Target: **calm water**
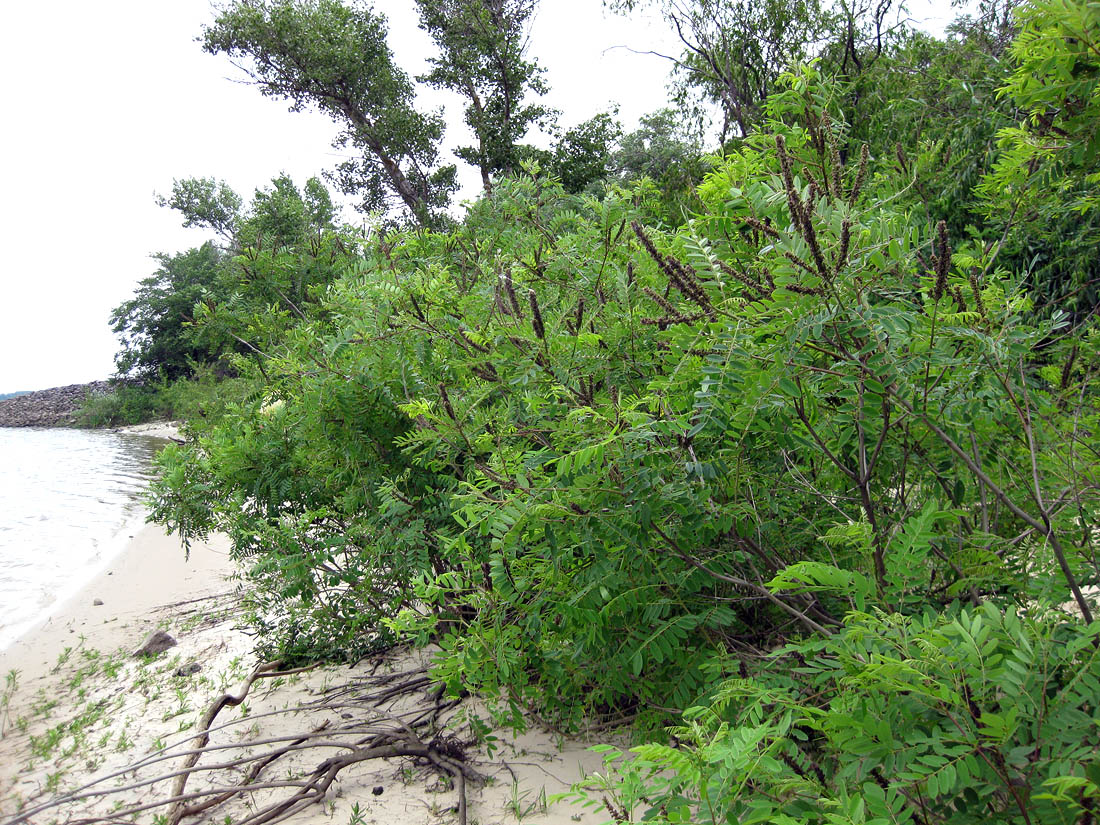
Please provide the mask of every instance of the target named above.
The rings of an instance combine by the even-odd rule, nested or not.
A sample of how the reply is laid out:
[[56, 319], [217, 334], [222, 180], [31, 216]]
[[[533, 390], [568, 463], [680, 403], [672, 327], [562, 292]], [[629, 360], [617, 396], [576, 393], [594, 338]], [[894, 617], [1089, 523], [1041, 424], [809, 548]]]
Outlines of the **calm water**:
[[144, 519], [145, 512], [139, 497], [150, 479], [153, 455], [164, 444], [163, 440], [137, 435], [66, 429], [0, 428], [0, 650], [52, 610], [54, 606], [75, 592], [119, 552]]

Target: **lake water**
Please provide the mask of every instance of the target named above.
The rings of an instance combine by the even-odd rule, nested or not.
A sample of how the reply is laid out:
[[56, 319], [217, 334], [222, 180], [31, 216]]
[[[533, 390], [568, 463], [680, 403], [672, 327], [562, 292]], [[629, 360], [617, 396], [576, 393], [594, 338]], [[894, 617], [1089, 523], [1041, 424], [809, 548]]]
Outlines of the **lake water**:
[[140, 498], [152, 475], [152, 458], [165, 441], [141, 435], [70, 429], [0, 428], [0, 651], [86, 583], [118, 553], [143, 522], [146, 511]]

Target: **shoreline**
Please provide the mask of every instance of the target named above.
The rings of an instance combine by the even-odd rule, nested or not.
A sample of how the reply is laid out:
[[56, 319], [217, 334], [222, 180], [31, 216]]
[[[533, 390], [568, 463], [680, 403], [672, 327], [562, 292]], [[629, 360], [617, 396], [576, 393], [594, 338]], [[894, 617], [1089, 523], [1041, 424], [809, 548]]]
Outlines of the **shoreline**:
[[[589, 745], [616, 739], [605, 733], [590, 741], [531, 726], [523, 735], [499, 730], [488, 754], [470, 736], [469, 715], [490, 721], [489, 709], [475, 698], [444, 703], [426, 678], [431, 652], [399, 648], [350, 666], [330, 666], [254, 680], [261, 664], [253, 654], [253, 640], [239, 627], [236, 591], [227, 580], [234, 568], [224, 536], [193, 546], [187, 561], [177, 539], [152, 524], [140, 530], [117, 557], [45, 621], [26, 632], [0, 654], [0, 821], [44, 825], [72, 820], [113, 822], [115, 810], [148, 806], [131, 821], [154, 825], [172, 791], [165, 776], [183, 762], [170, 754], [188, 751], [209, 710], [226, 696], [242, 697], [214, 720], [212, 745], [261, 759], [268, 742], [308, 737], [325, 728], [327, 738], [337, 738], [340, 728], [362, 731], [427, 712], [438, 735], [460, 741], [466, 764], [485, 782], [466, 782], [470, 822], [557, 825], [605, 822], [605, 811], [552, 802], [551, 797], [603, 767], [603, 756], [588, 750]], [[304, 825], [354, 821], [367, 825], [458, 823], [455, 786], [424, 761], [395, 755], [350, 765], [321, 797], [284, 821]], [[188, 818], [186, 823], [240, 821], [256, 806], [277, 799], [279, 788], [247, 793], [218, 806], [216, 818]], [[324, 757], [346, 752], [318, 747], [279, 757], [278, 775], [307, 776]], [[132, 654], [155, 629], [165, 629], [179, 643], [153, 658], [138, 658]], [[193, 777], [188, 792], [240, 780], [238, 775], [202, 774]], [[376, 710], [377, 693], [394, 694], [391, 704]], [[74, 800], [79, 788], [90, 788], [102, 796]], [[15, 683], [2, 681], [13, 669], [19, 671]], [[410, 687], [396, 692], [393, 685], [404, 678]]]
[[226, 540], [217, 538], [209, 542], [193, 544], [189, 560], [177, 538], [168, 535], [158, 526], [138, 522], [136, 531], [94, 576], [53, 605], [49, 615], [25, 630], [0, 652], [0, 676], [15, 668], [21, 672], [20, 680], [41, 678], [52, 667], [51, 650], [55, 657], [84, 637], [93, 646], [112, 649], [129, 644], [149, 623], [145, 617], [159, 607], [192, 598], [212, 595], [234, 569]]
[[[13, 510], [14, 533], [5, 532], [4, 541], [21, 542], [22, 550], [4, 559], [11, 576], [5, 579], [4, 597], [9, 600], [0, 614], [0, 660], [11, 645], [55, 615], [68, 602], [125, 554], [131, 542], [144, 530], [149, 511], [143, 497], [148, 488], [148, 471], [115, 464], [114, 476], [102, 476], [109, 489], [104, 498], [96, 488], [83, 486], [80, 496], [61, 499], [51, 493], [41, 493], [49, 503], [41, 505], [41, 520], [51, 520], [43, 532], [17, 517]], [[41, 433], [59, 433], [92, 439], [101, 434], [114, 443], [137, 444], [122, 451], [137, 450], [151, 458], [179, 433], [174, 421], [130, 428], [94, 430], [60, 427], [4, 428], [5, 439], [27, 433], [34, 443]], [[35, 556], [50, 554], [55, 547], [60, 551], [56, 559], [40, 569], [35, 567]], [[65, 478], [48, 479], [46, 483], [66, 487]], [[85, 520], [83, 507], [97, 508], [90, 520]], [[38, 480], [30, 489], [47, 490]], [[77, 443], [84, 452], [88, 451], [83, 441]], [[114, 489], [128, 483], [130, 490]], [[28, 531], [20, 541], [20, 530]], [[36, 500], [29, 505], [39, 507]]]
[[106, 428], [110, 431], [125, 434], [141, 435], [173, 441], [181, 441], [180, 431], [181, 421], [155, 421], [141, 424], [131, 425], [113, 428]]

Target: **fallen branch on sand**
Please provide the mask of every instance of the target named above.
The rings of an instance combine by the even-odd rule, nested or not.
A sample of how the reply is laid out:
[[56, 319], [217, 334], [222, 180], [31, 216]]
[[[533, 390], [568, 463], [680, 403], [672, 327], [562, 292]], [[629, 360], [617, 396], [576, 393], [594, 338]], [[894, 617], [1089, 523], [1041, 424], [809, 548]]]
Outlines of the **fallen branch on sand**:
[[[238, 825], [268, 825], [282, 821], [305, 808], [323, 801], [343, 771], [354, 765], [377, 759], [408, 758], [453, 780], [457, 796], [456, 810], [458, 825], [466, 825], [466, 781], [480, 782], [484, 779], [468, 765], [464, 749], [469, 744], [442, 730], [441, 715], [458, 704], [458, 700], [444, 700], [442, 689], [424, 690], [432, 685], [425, 668], [364, 676], [325, 692], [317, 701], [265, 715], [308, 713], [316, 722], [309, 730], [269, 738], [226, 741], [236, 725], [256, 723], [250, 716], [214, 725], [223, 709], [241, 705], [259, 680], [290, 676], [312, 668], [281, 670], [279, 661], [256, 666], [236, 694], [225, 692], [209, 705], [196, 732], [141, 760], [23, 812], [7, 824], [19, 825], [46, 811], [61, 808], [72, 811], [77, 803], [89, 803], [143, 789], [154, 790], [171, 781], [171, 790], [163, 797], [135, 801], [108, 814], [69, 818], [68, 825], [119, 822], [143, 811], [166, 810], [164, 821], [171, 825], [210, 820], [214, 810], [235, 800], [254, 803], [247, 817], [237, 820]], [[271, 767], [285, 760], [294, 766], [289, 779], [270, 779]], [[325, 755], [310, 768], [301, 766], [302, 756], [311, 751]], [[125, 777], [133, 780], [121, 786], [106, 787], [107, 782]]]

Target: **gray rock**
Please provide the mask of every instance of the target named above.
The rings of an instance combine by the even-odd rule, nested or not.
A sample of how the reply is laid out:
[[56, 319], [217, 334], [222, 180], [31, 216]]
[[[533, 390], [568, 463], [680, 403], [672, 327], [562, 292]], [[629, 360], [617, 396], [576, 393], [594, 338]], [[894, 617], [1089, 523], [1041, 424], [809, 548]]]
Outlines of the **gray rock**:
[[93, 600], [93, 606], [100, 606], [104, 605], [104, 604], [103, 600], [97, 598]]
[[191, 662], [177, 669], [174, 673], [175, 676], [180, 677], [186, 677], [198, 672], [202, 669], [201, 665], [196, 662]]
[[176, 645], [177, 641], [169, 634], [163, 630], [156, 630], [149, 634], [141, 646], [132, 654], [137, 657], [148, 656], [154, 656]]
[[87, 397], [106, 394], [114, 388], [109, 381], [97, 381], [86, 384], [67, 385], [28, 393], [0, 401], [0, 427], [28, 427], [33, 426], [46, 427], [71, 426], [75, 421], [77, 412]]

